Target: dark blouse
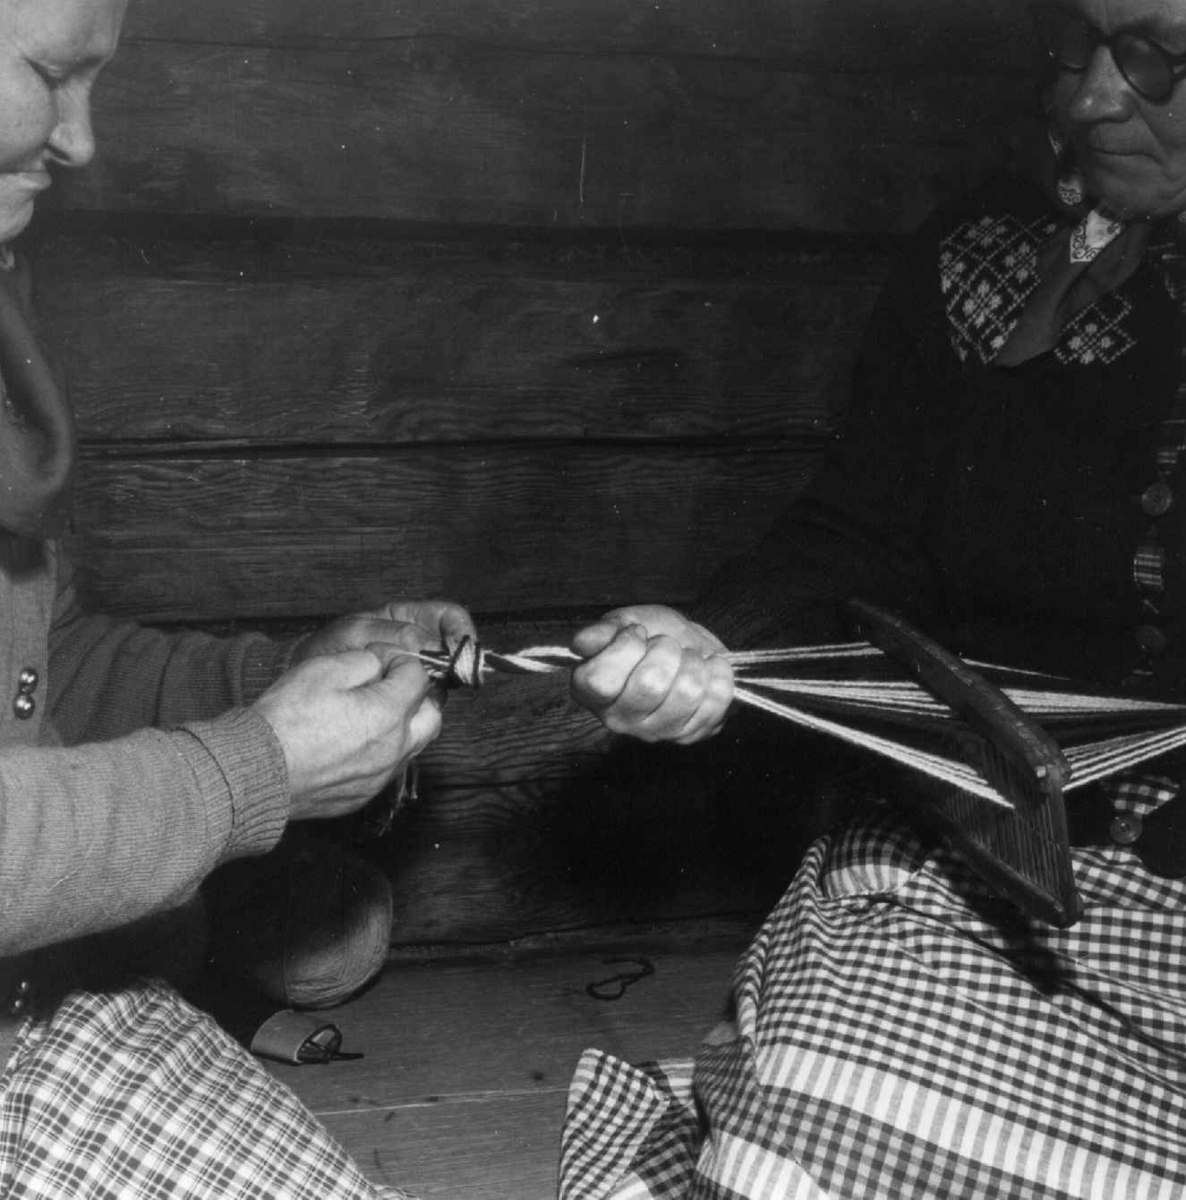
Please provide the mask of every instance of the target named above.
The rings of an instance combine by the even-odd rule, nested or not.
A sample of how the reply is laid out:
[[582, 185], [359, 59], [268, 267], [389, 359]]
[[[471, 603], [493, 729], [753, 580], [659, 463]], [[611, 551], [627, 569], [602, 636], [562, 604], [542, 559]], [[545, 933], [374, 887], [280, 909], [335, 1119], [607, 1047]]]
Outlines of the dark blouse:
[[[1150, 485], [1158, 481], [1157, 452], [1181, 376], [1182, 321], [1163, 254], [1152, 250], [1126, 283], [1074, 317], [1053, 350], [1011, 369], [988, 365], [1036, 284], [1037, 252], [1060, 221], [1038, 189], [1014, 177], [999, 177], [971, 198], [936, 215], [914, 240], [880, 299], [856, 369], [845, 427], [814, 482], [754, 550], [719, 571], [693, 613], [732, 645], [799, 643], [842, 634], [842, 600], [855, 594], [895, 609], [956, 653], [1117, 685], [1167, 692], [1186, 692], [1186, 607], [1183, 603], [1186, 485], [1181, 469], [1169, 470], [1151, 502]], [[1134, 554], [1152, 538], [1166, 550], [1161, 589], [1134, 581]]]

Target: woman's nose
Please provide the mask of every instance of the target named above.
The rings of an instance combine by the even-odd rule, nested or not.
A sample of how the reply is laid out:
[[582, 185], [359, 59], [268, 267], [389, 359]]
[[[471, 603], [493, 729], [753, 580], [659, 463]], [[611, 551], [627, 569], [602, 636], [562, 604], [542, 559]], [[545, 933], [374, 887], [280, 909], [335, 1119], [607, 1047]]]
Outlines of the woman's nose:
[[62, 86], [57, 93], [58, 121], [50, 137], [50, 147], [60, 165], [71, 167], [83, 167], [93, 159], [95, 152], [95, 141], [91, 118], [90, 99], [90, 89], [83, 84], [67, 84]]
[[1120, 120], [1131, 114], [1134, 103], [1134, 91], [1121, 72], [1111, 51], [1107, 46], [1099, 45], [1088, 66], [1081, 76], [1068, 108], [1068, 113], [1072, 121], [1087, 123], [1103, 120]]

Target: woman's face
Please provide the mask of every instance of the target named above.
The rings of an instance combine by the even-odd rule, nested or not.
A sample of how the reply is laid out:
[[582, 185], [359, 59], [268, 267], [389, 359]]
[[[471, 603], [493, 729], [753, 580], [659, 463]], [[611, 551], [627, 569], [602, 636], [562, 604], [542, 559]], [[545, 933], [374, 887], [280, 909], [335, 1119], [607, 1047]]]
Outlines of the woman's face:
[[[1055, 114], [1061, 131], [1068, 140], [1090, 193], [1119, 216], [1160, 217], [1186, 209], [1186, 80], [1179, 83], [1167, 102], [1159, 104], [1146, 100], [1126, 82], [1107, 47], [1097, 46], [1088, 68], [1080, 73], [1060, 71], [1054, 90]], [[1141, 33], [1173, 55], [1186, 54], [1186, 4], [1181, 0], [1071, 0], [1070, 5], [1105, 35], [1136, 26]]]
[[0, 244], [6, 243], [29, 224], [37, 195], [50, 185], [50, 168], [84, 166], [94, 155], [94, 143], [90, 120], [90, 93], [97, 74], [115, 50], [127, 0], [0, 0]]

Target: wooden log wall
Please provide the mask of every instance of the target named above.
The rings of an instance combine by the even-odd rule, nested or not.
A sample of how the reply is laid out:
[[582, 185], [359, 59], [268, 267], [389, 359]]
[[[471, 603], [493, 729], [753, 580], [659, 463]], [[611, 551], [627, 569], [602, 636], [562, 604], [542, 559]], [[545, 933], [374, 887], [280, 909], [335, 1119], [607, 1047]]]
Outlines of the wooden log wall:
[[[749, 543], [808, 476], [834, 423], [859, 333], [898, 239], [937, 201], [969, 185], [999, 158], [1001, 134], [1029, 103], [1024, 7], [925, 0], [403, 0], [132, 0], [121, 50], [96, 91], [97, 162], [59, 188], [35, 231], [42, 315], [71, 380], [84, 452], [75, 543], [95, 605], [148, 621], [287, 628], [400, 595], [451, 595], [479, 613], [490, 645], [562, 638], [584, 617], [626, 600], [687, 601], [719, 561]], [[445, 736], [425, 763], [423, 794], [376, 852], [393, 867], [402, 940], [486, 940], [628, 916], [654, 918], [761, 905], [790, 868], [780, 849], [769, 852], [769, 880], [746, 853], [780, 811], [737, 799], [736, 774], [756, 765], [730, 738], [695, 756], [627, 751], [607, 761], [599, 733], [567, 706], [562, 686], [514, 682], [451, 703]], [[807, 828], [789, 819], [788, 846]]]

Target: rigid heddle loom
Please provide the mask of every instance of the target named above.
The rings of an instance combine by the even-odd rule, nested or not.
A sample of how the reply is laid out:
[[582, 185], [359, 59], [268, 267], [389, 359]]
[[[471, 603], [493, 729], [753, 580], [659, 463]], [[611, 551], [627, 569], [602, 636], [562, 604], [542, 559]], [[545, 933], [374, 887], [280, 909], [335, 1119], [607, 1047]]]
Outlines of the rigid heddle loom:
[[[859, 641], [726, 653], [735, 673], [735, 700], [893, 761], [917, 772], [919, 800], [924, 812], [961, 856], [999, 893], [1031, 915], [1060, 927], [1072, 924], [1081, 913], [1071, 863], [1065, 796], [1075, 790], [1186, 746], [1186, 705], [1107, 693], [1061, 677], [960, 659], [894, 614], [856, 599], [849, 603]], [[573, 668], [581, 659], [565, 647], [548, 646], [500, 654], [466, 640], [450, 653], [422, 653], [431, 670], [448, 683], [476, 687], [491, 672], [546, 673]]]

